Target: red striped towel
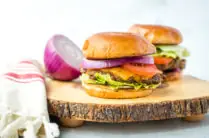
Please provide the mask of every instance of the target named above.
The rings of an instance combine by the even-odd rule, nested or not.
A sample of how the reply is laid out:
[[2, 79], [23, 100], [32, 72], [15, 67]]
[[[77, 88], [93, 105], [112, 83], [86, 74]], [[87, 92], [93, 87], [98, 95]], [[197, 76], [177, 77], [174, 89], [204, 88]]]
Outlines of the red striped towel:
[[42, 125], [44, 126], [45, 133], [44, 137], [49, 138], [53, 138], [59, 136], [59, 131], [57, 125], [49, 122], [49, 117], [47, 107], [46, 92], [44, 80], [44, 76], [39, 63], [34, 60], [28, 60], [20, 62], [14, 67], [0, 78], [0, 137], [5, 138], [9, 138], [18, 137], [18, 130], [25, 130], [23, 134], [26, 138], [36, 138]]
[[21, 62], [12, 70], [11, 71], [4, 74], [4, 77], [12, 81], [20, 83], [29, 83], [35, 81], [39, 81], [43, 82], [44, 80], [44, 78], [41, 72], [40, 71], [32, 61], [23, 61]]

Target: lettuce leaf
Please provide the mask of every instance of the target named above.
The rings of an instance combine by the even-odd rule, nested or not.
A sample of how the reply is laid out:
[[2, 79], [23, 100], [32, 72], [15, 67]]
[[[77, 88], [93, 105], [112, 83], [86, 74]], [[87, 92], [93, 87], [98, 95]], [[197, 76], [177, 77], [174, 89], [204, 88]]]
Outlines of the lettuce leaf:
[[160, 57], [166, 57], [173, 58], [174, 59], [178, 57], [178, 55], [174, 52], [170, 51], [168, 52], [164, 51], [159, 53], [158, 52], [154, 54], [153, 55], [153, 56]]
[[144, 83], [134, 83], [124, 82], [112, 80], [110, 75], [108, 74], [102, 74], [98, 72], [99, 73], [95, 73], [94, 76], [96, 78], [95, 80], [91, 79], [90, 79], [88, 74], [82, 74], [81, 79], [83, 81], [86, 83], [92, 84], [105, 85], [109, 85], [111, 88], [116, 89], [124, 89], [133, 88], [137, 90], [141, 88], [147, 89], [150, 88], [155, 88], [159, 86], [161, 84], [154, 84], [148, 85]]
[[152, 55], [155, 56], [160, 56], [174, 58], [180, 57], [178, 58], [184, 58], [190, 56], [190, 55], [189, 51], [185, 48], [181, 46], [169, 45], [157, 45], [156, 47], [157, 51], [158, 52]]

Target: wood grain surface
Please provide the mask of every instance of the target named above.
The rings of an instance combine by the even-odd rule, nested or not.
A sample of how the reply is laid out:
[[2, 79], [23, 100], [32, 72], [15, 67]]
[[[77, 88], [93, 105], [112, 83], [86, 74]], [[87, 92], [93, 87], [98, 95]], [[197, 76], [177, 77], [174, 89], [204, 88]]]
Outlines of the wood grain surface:
[[49, 113], [54, 116], [61, 118], [68, 118], [80, 120], [100, 122], [133, 122], [138, 121], [157, 120], [175, 118], [203, 114], [207, 113], [209, 105], [209, 82], [197, 79], [191, 76], [184, 76], [181, 80], [169, 83], [169, 87], [164, 88], [160, 88], [154, 91], [150, 96], [141, 98], [133, 99], [105, 99], [93, 97], [89, 96], [82, 88], [80, 82], [63, 82], [52, 80], [47, 80], [47, 89], [48, 103]]

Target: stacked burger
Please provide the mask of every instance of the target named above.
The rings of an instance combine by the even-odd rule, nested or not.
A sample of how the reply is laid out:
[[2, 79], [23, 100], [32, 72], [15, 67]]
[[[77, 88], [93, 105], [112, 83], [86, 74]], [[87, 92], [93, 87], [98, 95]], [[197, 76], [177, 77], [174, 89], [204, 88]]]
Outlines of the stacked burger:
[[164, 80], [166, 81], [170, 81], [177, 80], [181, 77], [181, 73], [182, 71], [185, 67], [186, 62], [185, 57], [189, 56], [189, 53], [186, 48], [183, 47], [179, 45], [182, 41], [182, 36], [180, 32], [180, 31], [175, 28], [166, 26], [156, 25], [150, 25], [134, 24], [136, 25], [132, 25], [129, 29], [129, 32], [135, 33], [144, 37], [150, 42], [156, 46], [157, 52], [153, 55], [155, 64], [159, 70], [163, 71], [164, 75]]
[[104, 98], [134, 98], [146, 96], [152, 93], [152, 91], [161, 85], [162, 77], [162, 72], [154, 65], [154, 61], [153, 57], [148, 55], [156, 53], [156, 49], [154, 45], [153, 45], [143, 37], [139, 35], [131, 33], [109, 32], [102, 33], [98, 33], [93, 35], [86, 40], [82, 49], [85, 58], [82, 64], [81, 70], [82, 74], [81, 79], [83, 87], [89, 95]]

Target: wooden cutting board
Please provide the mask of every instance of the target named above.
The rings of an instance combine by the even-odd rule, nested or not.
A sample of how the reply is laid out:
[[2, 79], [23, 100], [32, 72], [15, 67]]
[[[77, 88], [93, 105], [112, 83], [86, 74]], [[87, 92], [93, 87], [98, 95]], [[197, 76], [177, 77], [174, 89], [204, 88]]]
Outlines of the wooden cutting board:
[[203, 114], [207, 113], [209, 105], [209, 82], [197, 79], [191, 76], [184, 76], [181, 80], [169, 83], [169, 87], [164, 88], [160, 88], [154, 91], [150, 96], [142, 98], [132, 99], [104, 99], [100, 98], [92, 97], [85, 93], [81, 86], [80, 82], [63, 82], [52, 80], [47, 80], [47, 89], [49, 113], [54, 116], [61, 118], [69, 118], [77, 120], [93, 121], [98, 122], [132, 122], [136, 121], [157, 120], [175, 118], [191, 116]]

